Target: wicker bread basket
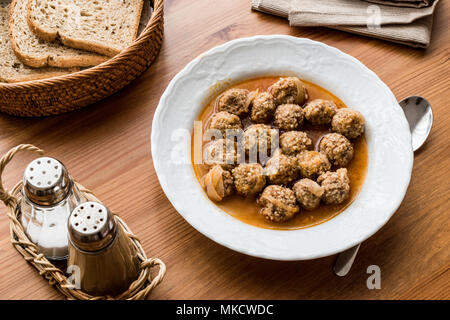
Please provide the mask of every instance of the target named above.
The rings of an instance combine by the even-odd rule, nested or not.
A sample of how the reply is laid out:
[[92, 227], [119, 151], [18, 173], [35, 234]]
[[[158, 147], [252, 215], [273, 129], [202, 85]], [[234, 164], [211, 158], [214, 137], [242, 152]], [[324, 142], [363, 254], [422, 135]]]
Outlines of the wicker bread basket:
[[153, 13], [147, 25], [133, 44], [119, 54], [107, 61], [97, 66], [79, 72], [47, 79], [16, 83], [0, 83], [0, 111], [13, 115], [31, 117], [54, 115], [78, 109], [110, 96], [131, 82], [146, 70], [158, 55], [163, 39], [163, 0], [153, 0]]
[[[69, 299], [82, 300], [116, 300], [120, 299], [135, 300], [139, 300], [146, 299], [150, 293], [162, 280], [165, 274], [166, 268], [163, 262], [156, 258], [147, 258], [138, 238], [133, 234], [123, 220], [116, 215], [116, 219], [132, 242], [137, 251], [140, 262], [141, 271], [137, 280], [133, 282], [127, 290], [118, 296], [92, 296], [76, 288], [68, 279], [64, 271], [55, 265], [39, 252], [37, 246], [31, 242], [19, 221], [20, 212], [18, 212], [17, 207], [20, 191], [22, 187], [21, 181], [9, 192], [3, 187], [2, 174], [6, 166], [16, 154], [22, 151], [31, 151], [42, 155], [43, 151], [33, 145], [23, 144], [12, 149], [0, 159], [0, 199], [6, 206], [8, 210], [7, 214], [10, 221], [10, 227], [11, 241], [14, 247], [38, 272], [42, 276], [48, 281], [50, 285], [54, 286], [64, 295]], [[93, 194], [93, 193], [76, 183], [79, 189], [89, 201], [99, 201]], [[152, 276], [151, 269], [157, 266], [159, 269], [155, 277]]]

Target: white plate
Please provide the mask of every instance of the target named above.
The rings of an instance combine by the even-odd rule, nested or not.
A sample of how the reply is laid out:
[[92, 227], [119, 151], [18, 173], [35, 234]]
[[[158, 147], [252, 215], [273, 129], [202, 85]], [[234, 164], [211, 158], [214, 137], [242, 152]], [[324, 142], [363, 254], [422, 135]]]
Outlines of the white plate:
[[[413, 155], [409, 127], [403, 112], [389, 88], [371, 71], [356, 59], [330, 46], [307, 39], [278, 35], [268, 36], [258, 36], [231, 41], [212, 49], [193, 60], [173, 78], [162, 96], [154, 117], [151, 137], [153, 162], [161, 185], [168, 198], [179, 213], [196, 229], [211, 239], [229, 248], [249, 255], [276, 260], [305, 260], [331, 255], [347, 249], [367, 239], [382, 227], [394, 213], [401, 203], [409, 184], [413, 162]], [[261, 75], [295, 75], [319, 85], [335, 94], [348, 106], [360, 111], [366, 119], [366, 135], [369, 152], [368, 172], [362, 190], [353, 203], [343, 212], [333, 219], [314, 227], [289, 231], [262, 229], [243, 223], [224, 212], [208, 199], [196, 179], [190, 159], [190, 138], [194, 123], [205, 104], [211, 96], [227, 87], [229, 83]]]

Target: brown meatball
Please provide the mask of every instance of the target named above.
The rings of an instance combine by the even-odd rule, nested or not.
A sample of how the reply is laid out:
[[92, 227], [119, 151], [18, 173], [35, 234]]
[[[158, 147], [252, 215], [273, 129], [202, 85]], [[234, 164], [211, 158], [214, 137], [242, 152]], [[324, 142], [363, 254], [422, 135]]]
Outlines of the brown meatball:
[[249, 111], [250, 99], [249, 95], [249, 91], [244, 89], [229, 89], [220, 96], [217, 101], [217, 107], [218, 111], [226, 111], [239, 116], [245, 115]]
[[274, 114], [276, 107], [273, 96], [267, 92], [257, 92], [254, 97], [252, 101], [251, 112], [251, 120], [255, 123], [268, 123], [272, 118]]
[[304, 112], [302, 108], [298, 105], [292, 104], [284, 104], [279, 106], [278, 106], [275, 112], [274, 119], [274, 125], [278, 127], [279, 129], [287, 131], [299, 129], [302, 125], [304, 120]]
[[233, 176], [230, 171], [225, 170], [219, 165], [214, 165], [206, 175], [202, 179], [202, 185], [206, 190], [208, 197], [214, 201], [220, 201], [224, 198], [232, 194], [234, 190]]
[[231, 170], [239, 162], [243, 161], [239, 156], [236, 147], [236, 143], [230, 140], [224, 139], [218, 139], [220, 140], [215, 140], [207, 144], [204, 149], [203, 156], [203, 162], [208, 165], [212, 166], [217, 164], [221, 166], [224, 170]]
[[358, 137], [364, 132], [365, 120], [361, 113], [355, 110], [347, 108], [342, 108], [337, 111], [332, 120], [332, 130], [345, 136], [350, 139], [353, 139]]
[[311, 124], [316, 125], [326, 125], [331, 123], [333, 117], [337, 111], [337, 107], [333, 101], [320, 99], [316, 99], [307, 103], [304, 109], [305, 113], [305, 117]]
[[[278, 140], [278, 130], [270, 127], [270, 126], [262, 124], [255, 124], [249, 126], [244, 132], [244, 146], [246, 154], [252, 154], [256, 155], [258, 152], [262, 154], [265, 152], [269, 155], [271, 151], [277, 147], [276, 143]], [[256, 160], [257, 159], [251, 159]]]
[[303, 105], [308, 96], [306, 89], [303, 83], [296, 77], [288, 77], [286, 78], [282, 78], [271, 86], [269, 90], [275, 100], [275, 105], [288, 104], [296, 104]]
[[261, 195], [258, 200], [258, 204], [263, 208], [259, 211], [265, 218], [274, 222], [281, 222], [286, 221], [294, 217], [294, 216], [299, 210], [294, 193], [291, 189], [276, 185], [271, 185], [266, 187]]
[[226, 137], [227, 133], [235, 135], [239, 133], [240, 129], [242, 129], [242, 125], [241, 121], [239, 117], [226, 111], [222, 111], [217, 113], [212, 117], [210, 125], [210, 129], [220, 130], [223, 136]]
[[314, 151], [302, 151], [298, 156], [298, 158], [301, 175], [306, 178], [313, 179], [313, 180], [319, 175], [331, 169], [331, 165], [325, 154]]
[[255, 195], [262, 191], [266, 183], [266, 178], [263, 173], [263, 169], [261, 165], [257, 163], [245, 163], [241, 164], [232, 170], [234, 181], [234, 185], [237, 193], [241, 195], [246, 197], [250, 195]]
[[322, 196], [322, 200], [327, 204], [339, 204], [345, 201], [349, 196], [350, 187], [349, 180], [347, 174], [347, 169], [342, 168], [334, 172], [327, 172], [318, 177], [318, 181], [324, 189], [324, 192]]
[[295, 155], [303, 151], [310, 149], [312, 146], [312, 142], [305, 132], [299, 131], [290, 131], [283, 133], [280, 137], [280, 147], [282, 152], [287, 155]]
[[306, 178], [300, 180], [294, 184], [293, 189], [297, 200], [300, 205], [304, 208], [308, 210], [312, 210], [318, 207], [320, 203], [321, 196], [323, 195], [324, 191], [323, 187], [322, 187], [314, 181]]
[[336, 133], [331, 133], [324, 136], [321, 140], [319, 146], [319, 151], [327, 156], [329, 160], [333, 165], [343, 167], [347, 165], [352, 159], [354, 154], [354, 150], [352, 145], [350, 141], [344, 136], [340, 134]]
[[291, 156], [287, 156], [281, 153], [277, 150], [274, 156], [268, 160], [265, 169], [268, 176], [268, 181], [272, 184], [288, 185], [299, 178], [300, 174], [298, 163], [296, 158]]

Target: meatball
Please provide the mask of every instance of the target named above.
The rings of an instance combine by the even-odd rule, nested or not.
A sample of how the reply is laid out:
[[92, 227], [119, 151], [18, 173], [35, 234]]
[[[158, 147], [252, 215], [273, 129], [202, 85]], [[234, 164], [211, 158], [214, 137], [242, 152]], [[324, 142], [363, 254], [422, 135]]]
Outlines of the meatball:
[[314, 151], [302, 151], [298, 156], [299, 166], [301, 174], [304, 178], [314, 179], [318, 176], [327, 171], [331, 169], [331, 165], [325, 154]]
[[266, 187], [261, 195], [258, 200], [258, 204], [263, 207], [260, 212], [266, 219], [276, 222], [281, 222], [286, 221], [294, 217], [294, 216], [299, 210], [294, 193], [291, 189], [276, 185], [271, 185]]
[[347, 108], [342, 108], [337, 111], [332, 120], [332, 130], [345, 136], [350, 139], [353, 139], [358, 137], [364, 132], [365, 120], [361, 113], [355, 110]]
[[249, 91], [244, 89], [229, 89], [220, 96], [217, 101], [217, 107], [218, 111], [226, 111], [235, 115], [240, 116], [244, 115], [244, 114], [248, 113], [250, 102]]
[[[278, 140], [278, 130], [271, 127], [267, 125], [261, 124], [255, 124], [249, 126], [244, 132], [244, 147], [247, 154], [256, 156], [258, 152], [262, 155], [265, 153], [269, 155], [272, 149], [276, 149]], [[256, 162], [256, 159], [250, 159], [254, 162]]]
[[304, 112], [302, 108], [298, 105], [292, 104], [285, 104], [278, 106], [275, 112], [274, 119], [274, 125], [285, 131], [295, 130], [301, 127], [303, 123], [304, 119]]
[[304, 109], [305, 117], [311, 124], [316, 125], [326, 125], [331, 123], [333, 117], [337, 111], [337, 107], [333, 101], [320, 99], [316, 99], [308, 103], [307, 103]]
[[262, 191], [266, 183], [266, 178], [263, 173], [263, 169], [261, 165], [257, 163], [245, 163], [241, 164], [232, 170], [236, 192], [240, 195], [247, 197], [248, 196], [257, 194]]
[[298, 163], [296, 158], [291, 156], [287, 156], [277, 151], [273, 157], [268, 160], [265, 168], [268, 179], [271, 184], [288, 185], [299, 178], [300, 174]]
[[231, 170], [239, 162], [244, 161], [239, 156], [236, 147], [236, 143], [230, 140], [224, 139], [218, 139], [220, 140], [215, 140], [207, 144], [204, 149], [203, 158], [203, 162], [208, 165], [212, 166], [217, 164], [221, 166], [224, 170]]
[[221, 201], [225, 197], [229, 196], [233, 193], [234, 189], [233, 177], [230, 171], [225, 170], [219, 165], [214, 165], [207, 174], [203, 177], [202, 181], [202, 185], [206, 190], [208, 197], [214, 201]]
[[314, 181], [310, 179], [305, 178], [300, 180], [294, 184], [293, 189], [297, 200], [300, 206], [308, 210], [312, 210], [318, 207], [320, 203], [321, 197], [324, 192], [324, 188], [318, 184]]
[[340, 134], [336, 133], [331, 133], [324, 136], [321, 140], [319, 146], [319, 151], [327, 156], [329, 160], [332, 164], [336, 166], [343, 167], [347, 165], [352, 159], [354, 154], [354, 150], [352, 145], [350, 141], [344, 136]]
[[271, 86], [269, 90], [275, 100], [275, 105], [288, 104], [297, 104], [302, 105], [308, 97], [306, 89], [303, 83], [296, 77], [288, 77], [286, 78], [282, 78]]
[[347, 174], [347, 169], [342, 168], [334, 172], [327, 172], [318, 177], [318, 181], [324, 189], [324, 192], [322, 196], [322, 200], [327, 204], [339, 204], [345, 201], [349, 196], [350, 187], [349, 180]]
[[239, 133], [239, 129], [242, 129], [242, 125], [241, 121], [239, 117], [226, 111], [222, 111], [217, 113], [212, 117], [210, 125], [210, 129], [220, 130], [225, 138], [227, 133], [234, 133], [235, 135]]
[[305, 132], [297, 131], [290, 131], [283, 133], [280, 137], [280, 147], [282, 152], [287, 155], [295, 155], [303, 151], [310, 149], [312, 146], [312, 142]]
[[252, 101], [251, 112], [251, 120], [255, 123], [265, 123], [269, 122], [272, 118], [274, 114], [276, 107], [273, 96], [267, 92], [257, 92], [254, 97]]

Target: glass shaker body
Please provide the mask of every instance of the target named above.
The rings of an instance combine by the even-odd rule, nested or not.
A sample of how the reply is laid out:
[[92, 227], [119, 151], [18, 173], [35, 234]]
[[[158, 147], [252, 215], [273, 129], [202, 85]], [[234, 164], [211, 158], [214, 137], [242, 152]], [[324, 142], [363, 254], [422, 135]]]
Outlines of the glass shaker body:
[[24, 174], [22, 193], [22, 197], [19, 204], [20, 214], [20, 219], [26, 233], [32, 242], [38, 246], [39, 251], [43, 253], [48, 259], [59, 260], [67, 259], [68, 253], [68, 228], [67, 224], [70, 214], [75, 207], [85, 200], [68, 174], [64, 166], [57, 160], [52, 158], [43, 157], [35, 160], [28, 165]]
[[79, 275], [79, 287], [85, 292], [95, 296], [116, 296], [127, 290], [132, 282], [138, 278], [140, 271], [140, 263], [137, 252], [130, 239], [111, 213], [105, 206], [96, 202], [86, 202], [76, 208], [69, 219], [69, 251], [68, 268], [73, 271], [74, 267], [78, 269], [75, 275]]

